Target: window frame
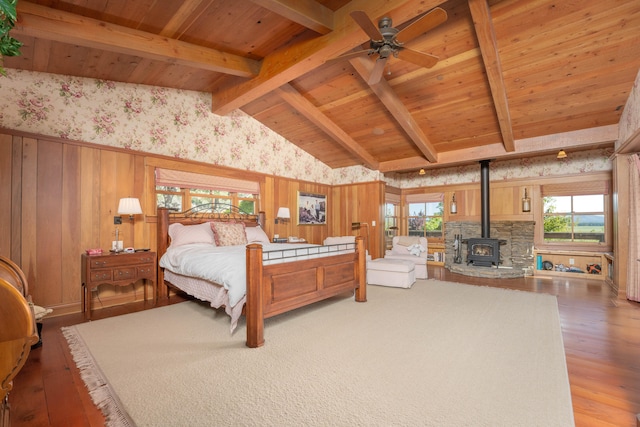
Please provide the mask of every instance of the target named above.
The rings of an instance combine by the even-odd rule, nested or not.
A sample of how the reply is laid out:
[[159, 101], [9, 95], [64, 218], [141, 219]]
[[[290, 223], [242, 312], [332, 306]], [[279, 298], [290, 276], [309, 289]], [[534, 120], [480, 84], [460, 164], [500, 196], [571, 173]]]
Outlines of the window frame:
[[[610, 252], [613, 247], [611, 195], [609, 194], [608, 187], [609, 183], [601, 181], [595, 184], [591, 182], [544, 185], [541, 188], [539, 207], [535, 215], [536, 224], [536, 247], [540, 249], [568, 251], [601, 252]], [[571, 212], [560, 213], [559, 215], [571, 215], [569, 216], [589, 214], [590, 213], [574, 212], [573, 207], [573, 196], [593, 196], [600, 195], [604, 197], [604, 212], [597, 212], [596, 214], [604, 214], [604, 242], [567, 241], [563, 242], [551, 242], [545, 241], [544, 220], [545, 216], [544, 207], [544, 197], [559, 197], [572, 196], [572, 204]], [[567, 186], [574, 184], [575, 188], [568, 190]]]
[[[385, 202], [384, 209], [384, 229], [385, 245], [387, 249], [390, 249], [392, 245], [392, 241], [393, 237], [397, 236], [399, 232], [400, 215], [400, 204], [393, 202]], [[392, 215], [388, 215], [389, 209], [393, 210]]]
[[[410, 225], [411, 220], [415, 218], [422, 218], [425, 224], [433, 218], [439, 218], [441, 222], [440, 236], [430, 235], [427, 234], [427, 230], [423, 228], [423, 231], [420, 237], [425, 237], [428, 241], [439, 242], [444, 242], [445, 222], [445, 207], [444, 200], [434, 201], [436, 200], [427, 200], [425, 201], [407, 201], [406, 205], [407, 207], [406, 225], [407, 235], [412, 236], [417, 236], [418, 234], [413, 234]], [[415, 216], [411, 215], [411, 206], [422, 204], [424, 205], [424, 216]], [[428, 210], [427, 205], [432, 204], [438, 205], [441, 209], [441, 215], [427, 215]]]
[[[196, 193], [197, 190], [208, 190], [195, 187], [185, 188], [187, 187], [172, 187], [174, 188], [178, 188], [179, 191], [172, 191], [158, 188], [163, 186], [156, 185], [154, 188], [155, 196], [155, 202], [157, 207], [166, 207], [159, 204], [158, 195], [163, 194], [173, 194], [182, 198], [180, 211], [185, 211], [193, 208], [192, 201], [193, 198], [200, 198], [211, 199], [211, 203], [218, 203], [217, 200], [228, 200], [229, 205], [239, 207], [242, 201], [249, 201], [253, 202], [253, 211], [245, 213], [252, 214], [257, 213], [257, 205], [258, 199], [257, 195], [250, 195], [253, 197], [247, 197], [246, 193], [229, 192], [224, 190], [211, 190], [211, 193]], [[228, 194], [213, 194], [217, 191]]]

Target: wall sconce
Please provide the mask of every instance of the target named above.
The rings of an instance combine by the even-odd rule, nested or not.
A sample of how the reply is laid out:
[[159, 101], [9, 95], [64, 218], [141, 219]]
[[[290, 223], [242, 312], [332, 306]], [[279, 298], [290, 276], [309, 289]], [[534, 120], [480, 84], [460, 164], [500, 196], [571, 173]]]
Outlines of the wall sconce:
[[119, 200], [118, 215], [129, 215], [129, 218], [132, 223], [134, 222], [134, 215], [141, 214], [143, 213], [141, 207], [140, 203], [138, 198], [123, 198]]
[[452, 198], [450, 205], [450, 213], [453, 214], [457, 214], [457, 205], [455, 195], [455, 193], [453, 193]]
[[530, 198], [529, 198], [527, 193], [527, 189], [525, 187], [524, 192], [524, 196], [522, 200], [522, 211], [525, 212], [530, 212], [531, 210], [531, 203]]
[[567, 156], [566, 152], [562, 149], [558, 152], [557, 157], [557, 159], [563, 159], [567, 157]]
[[426, 173], [425, 169], [423, 168], [421, 168], [418, 173], [420, 174], [418, 175], [425, 175]]
[[278, 211], [276, 215], [275, 222], [277, 224], [280, 222], [287, 222], [290, 218], [290, 209], [286, 207], [279, 207]]

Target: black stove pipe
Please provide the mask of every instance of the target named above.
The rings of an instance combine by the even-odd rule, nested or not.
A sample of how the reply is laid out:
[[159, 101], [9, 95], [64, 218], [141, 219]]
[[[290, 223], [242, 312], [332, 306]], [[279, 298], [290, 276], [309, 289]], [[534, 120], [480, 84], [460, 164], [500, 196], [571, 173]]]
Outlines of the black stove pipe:
[[490, 183], [489, 178], [489, 166], [490, 160], [480, 160], [481, 168], [481, 238], [490, 238], [490, 198], [489, 187]]

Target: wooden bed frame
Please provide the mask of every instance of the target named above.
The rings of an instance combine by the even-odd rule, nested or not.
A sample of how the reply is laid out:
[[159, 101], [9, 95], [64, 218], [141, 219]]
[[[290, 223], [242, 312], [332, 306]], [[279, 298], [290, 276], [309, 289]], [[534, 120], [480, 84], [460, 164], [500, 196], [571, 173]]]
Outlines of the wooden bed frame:
[[[248, 244], [246, 250], [247, 286], [246, 303], [243, 312], [246, 316], [247, 336], [246, 345], [252, 349], [264, 345], [264, 319], [350, 291], [355, 291], [355, 301], [366, 302], [366, 254], [362, 237], [356, 237], [355, 252], [324, 257], [264, 265], [262, 244]], [[220, 205], [205, 205], [183, 212], [175, 213], [165, 208], [158, 208], [157, 250], [159, 260], [166, 251], [170, 242], [168, 230], [170, 224], [177, 223], [188, 225], [214, 221], [242, 221], [248, 226], [255, 226], [265, 224], [265, 216], [263, 211], [256, 215], [243, 213], [238, 208], [228, 205], [224, 213], [220, 213]], [[168, 297], [168, 286], [172, 285], [164, 279], [164, 270], [158, 267], [157, 293], [158, 297]]]

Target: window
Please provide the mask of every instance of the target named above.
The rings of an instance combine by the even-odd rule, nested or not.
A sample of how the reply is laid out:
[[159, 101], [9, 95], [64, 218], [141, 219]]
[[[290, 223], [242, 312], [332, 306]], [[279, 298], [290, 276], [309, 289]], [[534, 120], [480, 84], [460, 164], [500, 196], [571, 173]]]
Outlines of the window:
[[543, 243], [558, 246], [564, 245], [571, 249], [582, 246], [584, 250], [596, 249], [600, 250], [610, 246], [609, 208], [610, 200], [609, 196], [610, 180], [606, 179], [594, 180], [585, 179], [580, 181], [570, 180], [560, 183], [545, 184], [541, 186], [542, 210]]
[[543, 196], [544, 242], [551, 242], [605, 243], [605, 195], [594, 195]]
[[385, 203], [385, 243], [387, 248], [390, 249], [392, 245], [392, 238], [398, 234], [398, 215], [399, 205], [392, 203]]
[[409, 236], [420, 236], [430, 238], [434, 238], [443, 239], [443, 222], [444, 204], [442, 200], [435, 202], [431, 202], [409, 203], [408, 230]]
[[[191, 188], [185, 188], [162, 186], [156, 186], [157, 207], [165, 207], [179, 211], [187, 210], [200, 205], [209, 204], [231, 205], [239, 207], [242, 212], [249, 213], [255, 213], [255, 199], [253, 194], [235, 193], [225, 191]], [[227, 210], [223, 206], [222, 210]]]
[[256, 213], [257, 207], [256, 203], [259, 190], [258, 183], [229, 178], [164, 169], [156, 169], [156, 192], [157, 206], [183, 211], [205, 204], [222, 204], [221, 212], [227, 211], [226, 205], [238, 206], [244, 213]]

